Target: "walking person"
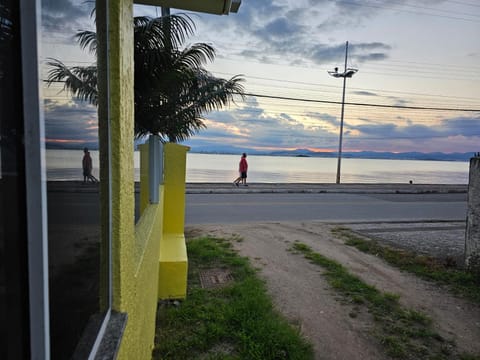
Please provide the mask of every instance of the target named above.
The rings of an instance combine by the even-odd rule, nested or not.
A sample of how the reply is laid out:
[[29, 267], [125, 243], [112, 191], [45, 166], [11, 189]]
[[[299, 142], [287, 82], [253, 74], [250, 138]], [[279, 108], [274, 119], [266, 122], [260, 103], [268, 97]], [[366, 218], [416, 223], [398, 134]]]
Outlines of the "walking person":
[[89, 181], [93, 183], [99, 182], [98, 181], [92, 174], [92, 170], [93, 166], [92, 163], [92, 159], [88, 150], [85, 146], [84, 151], [84, 155], [82, 160], [83, 176], [84, 178], [83, 183], [85, 184]]
[[246, 183], [247, 178], [248, 164], [246, 159], [247, 157], [246, 153], [243, 153], [239, 164], [239, 177], [232, 182], [238, 187], [240, 182], [241, 183], [245, 186], [249, 186]]

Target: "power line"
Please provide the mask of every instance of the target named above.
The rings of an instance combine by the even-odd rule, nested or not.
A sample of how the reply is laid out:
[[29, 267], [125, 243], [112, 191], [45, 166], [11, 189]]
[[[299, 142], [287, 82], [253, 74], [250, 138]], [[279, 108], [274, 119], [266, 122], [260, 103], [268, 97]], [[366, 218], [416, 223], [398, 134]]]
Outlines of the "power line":
[[[388, 4], [395, 4], [404, 6], [412, 8], [415, 8], [425, 10], [431, 10], [433, 11], [446, 13], [460, 15], [464, 15], [472, 17], [479, 17], [480, 15], [468, 13], [464, 13], [456, 11], [449, 10], [437, 9], [431, 7], [427, 7], [415, 5], [408, 4], [404, 2], [399, 1], [389, 0]], [[436, 14], [432, 14], [430, 15], [434, 15]], [[397, 10], [396, 8], [393, 9]]]
[[446, 1], [448, 2], [455, 3], [468, 6], [476, 7], [480, 7], [480, 5], [478, 4], [473, 4], [460, 1], [450, 0]]
[[[404, 61], [398, 60], [386, 59], [381, 61], [384, 63], [390, 63], [388, 62], [403, 64], [407, 65], [397, 65], [400, 66], [422, 66], [424, 65], [429, 68], [433, 66], [436, 67], [458, 69], [459, 65], [457, 64], [443, 64], [427, 62]], [[236, 47], [229, 43], [216, 40], [214, 42], [216, 46], [222, 47], [227, 50], [235, 50], [239, 52], [243, 52], [248, 45], [246, 45], [243, 47]], [[269, 54], [268, 57], [283, 60], [285, 60], [285, 56], [280, 54], [274, 54], [276, 55]], [[218, 58], [222, 60], [233, 61], [238, 61], [229, 58], [220, 54]], [[291, 67], [307, 69], [312, 69], [312, 66], [300, 66], [292, 66]], [[480, 66], [470, 65], [468, 69], [476, 69], [480, 70]], [[327, 65], [334, 64], [334, 62], [324, 63]], [[230, 55], [241, 57], [241, 55], [237, 54], [238, 55], [232, 54]], [[241, 61], [246, 61], [244, 56]], [[253, 62], [256, 63], [262, 63], [260, 62]], [[314, 66], [317, 67], [318, 63]]]
[[[450, 108], [429, 107], [413, 106], [390, 105], [382, 104], [356, 103], [349, 102], [345, 102], [345, 105], [374, 107], [389, 108], [405, 109], [420, 110], [445, 111], [473, 112], [480, 112], [480, 109], [472, 109]], [[316, 100], [314, 99], [296, 98], [267, 95], [248, 93], [243, 94], [247, 96], [275, 99], [294, 101], [312, 102], [317, 103], [341, 104], [343, 103], [338, 101]]]
[[[272, 103], [268, 101], [276, 101], [278, 99], [266, 99], [261, 108], [268, 112], [293, 113], [291, 110], [295, 111], [299, 114], [307, 115], [327, 111], [331, 112], [337, 109], [336, 103], [327, 102], [329, 103], [315, 104], [310, 103], [308, 104], [279, 104], [278, 102]], [[403, 114], [412, 114], [418, 116], [425, 116], [426, 111], [435, 112], [435, 110], [424, 110], [425, 106], [420, 109], [402, 108], [398, 110], [404, 110]], [[375, 115], [392, 116], [393, 112], [389, 109], [381, 108], [377, 108], [374, 113], [370, 112], [369, 111], [368, 116]], [[352, 109], [353, 113], [359, 116], [363, 114], [363, 110]], [[252, 108], [256, 107], [257, 104], [248, 102], [248, 100], [244, 103]], [[451, 110], [450, 112], [459, 112]], [[395, 106], [403, 106], [401, 105], [392, 105]], [[241, 110], [245, 112], [245, 109]]]
[[[455, 80], [469, 80], [472, 76], [467, 76], [462, 73], [460, 77], [447, 74], [446, 75], [444, 70], [440, 69], [431, 68], [434, 64], [430, 65], [426, 64], [429, 68], [423, 72], [422, 67], [413, 70], [411, 65], [409, 69], [405, 69], [401, 76], [406, 77], [416, 78], [420, 77], [433, 78], [435, 79], [440, 78]], [[226, 61], [257, 64], [265, 65], [265, 62], [248, 60], [241, 56], [237, 56], [238, 60], [236, 60], [234, 54], [232, 58], [222, 57], [221, 60]], [[291, 68], [304, 69], [312, 71], [322, 71], [327, 70], [327, 67], [323, 68], [308, 66], [293, 66], [289, 64], [277, 64], [271, 63], [271, 65], [287, 67]], [[385, 70], [390, 72], [380, 74], [382, 75], [387, 75], [398, 76], [398, 73], [402, 71], [401, 69], [392, 69], [386, 68]], [[480, 68], [473, 66], [469, 66], [470, 74], [474, 76], [480, 76]], [[431, 76], [411, 75], [415, 71], [426, 74], [437, 74], [433, 77]], [[375, 65], [387, 67], [391, 66], [395, 67], [397, 65], [389, 65], [387, 60]], [[406, 67], [409, 65], [398, 65], [398, 67]], [[455, 67], [452, 65], [445, 65], [446, 67]], [[269, 55], [269, 59], [274, 56]], [[351, 58], [355, 58], [354, 54]], [[390, 73], [396, 71], [397, 73]], [[284, 61], [284, 58], [280, 59]], [[436, 66], [442, 66], [441, 64]], [[362, 71], [363, 74], [366, 71]], [[458, 70], [458, 65], [456, 67]]]
[[[415, 114], [409, 115], [405, 115], [400, 119], [391, 116], [393, 114], [383, 113], [370, 113], [368, 114], [349, 111], [349, 115], [346, 124], [349, 124], [352, 120], [356, 123], [378, 124], [382, 125], [391, 124], [404, 124], [408, 125], [413, 124], [417, 125], [421, 124], [427, 127], [432, 126], [438, 123], [446, 124], [449, 122], [455, 122], [455, 119], [436, 119], [426, 115], [419, 115]], [[329, 127], [325, 123], [333, 126], [337, 126], [330, 120], [322, 117], [322, 115], [333, 116], [324, 112], [298, 112], [274, 110], [265, 109], [261, 117], [255, 109], [242, 109], [237, 112], [241, 115], [245, 115], [266, 118], [274, 116], [280, 117], [287, 114], [292, 122], [301, 123], [309, 127]], [[471, 118], [472, 126], [475, 126], [475, 119]], [[249, 119], [241, 118], [237, 120], [247, 120]], [[331, 112], [335, 111], [332, 109], [327, 109]]]
[[[349, 87], [350, 90], [372, 91], [379, 92], [395, 93], [399, 94], [414, 95], [432, 97], [440, 97], [460, 99], [464, 99], [479, 100], [478, 98], [468, 97], [461, 97], [446, 95], [433, 94], [410, 92], [397, 91], [391, 90], [379, 89], [365, 88], [353, 87]], [[274, 78], [256, 77], [257, 76], [242, 75], [247, 78], [270, 81], [285, 83], [288, 83], [304, 85], [319, 87], [326, 87], [330, 88], [341, 89], [341, 86], [320, 84], [316, 83], [295, 81], [275, 79]], [[213, 71], [214, 75], [215, 74], [225, 75], [232, 76], [236, 74]]]
[[[459, 66], [458, 64], [444, 64], [427, 62], [407, 61], [402, 61], [398, 60], [388, 59], [389, 60], [384, 60], [381, 62], [386, 63], [396, 63], [401, 64], [399, 65], [397, 66], [406, 66], [411, 67], [412, 65], [415, 66], [425, 66], [429, 68], [433, 66], [435, 67], [444, 68], [452, 68], [449, 70], [456, 70], [460, 67]], [[476, 66], [473, 65], [469, 66], [469, 70], [470, 69], [474, 68], [480, 70], [480, 66]], [[406, 65], [400, 65], [404, 63]]]
[[[278, 86], [254, 84], [249, 83], [248, 88], [251, 92], [272, 93], [272, 89], [275, 89], [275, 95], [281, 96], [283, 95], [287, 96], [292, 92], [288, 90], [296, 90], [298, 97], [300, 92], [301, 93], [300, 97], [307, 97], [307, 94], [320, 95], [327, 98], [327, 100], [331, 100], [333, 98], [337, 99], [339, 92], [331, 90], [308, 89], [304, 89], [297, 87], [283, 86], [279, 91]], [[350, 101], [362, 101], [367, 97], [371, 99], [373, 97], [387, 99], [393, 101], [403, 101], [406, 103], [414, 103], [420, 100], [416, 98], [404, 99], [389, 95], [365, 94], [359, 93], [355, 91], [351, 92], [349, 90], [349, 96]], [[466, 100], [462, 100], [460, 105], [458, 100], [452, 99], [446, 99], [450, 102], [456, 106], [463, 108], [466, 107], [474, 107], [478, 106], [478, 101]], [[424, 104], [423, 106], [435, 107], [436, 106], [446, 106], [446, 101], [445, 99], [435, 98], [436, 99], [421, 100], [421, 102], [428, 101], [428, 105]], [[250, 90], [251, 89], [259, 89], [257, 90]], [[360, 100], [354, 100], [356, 99], [362, 99]]]
[[[467, 81], [471, 80], [471, 76], [455, 77], [454, 76], [446, 75], [439, 71], [440, 72], [432, 74], [439, 74], [435, 76], [424, 76], [412, 74], [411, 75], [412, 71], [406, 71], [402, 74], [391, 73], [387, 73], [367, 72], [373, 74], [377, 74], [391, 76], [399, 76], [413, 78], [417, 78], [421, 77], [423, 78], [440, 79], [454, 80]], [[224, 57], [220, 60], [227, 61], [258, 64], [265, 65], [265, 62], [257, 61], [245, 61], [245, 58], [239, 56], [237, 60], [230, 58], [231, 59]], [[273, 65], [305, 69], [315, 71], [319, 71], [310, 67], [304, 67], [296, 66], [294, 67], [288, 64], [270, 64]], [[384, 70], [397, 71], [402, 71], [400, 70], [386, 69]], [[355, 59], [355, 54], [351, 56]], [[366, 71], [362, 71], [362, 73], [367, 73]], [[474, 75], [480, 76], [480, 73]]]
[[437, 17], [445, 18], [454, 20], [458, 20], [470, 22], [480, 22], [479, 20], [474, 19], [470, 19], [459, 17], [444, 15], [427, 13], [423, 12], [419, 12], [411, 10], [395, 8], [393, 8], [377, 5], [370, 5], [363, 3], [357, 3], [350, 1], [343, 0], [342, 3], [345, 3], [353, 6], [362, 7], [367, 7], [381, 9], [392, 10], [409, 13], [412, 13], [416, 15], [421, 15]]
[[[364, 103], [352, 102], [345, 102], [345, 105], [374, 107], [403, 109], [422, 110], [445, 111], [473, 112], [480, 112], [480, 109], [447, 108], [433, 107], [411, 106], [394, 105], [380, 104]], [[281, 100], [298, 101], [319, 103], [336, 104], [342, 104], [338, 101], [318, 100], [314, 99], [298, 98], [278, 96], [260, 94], [248, 93], [244, 93], [244, 95], [249, 96], [263, 98], [277, 99]], [[64, 81], [51, 81], [57, 83], [64, 83]], [[41, 80], [44, 82], [48, 82], [48, 80]]]

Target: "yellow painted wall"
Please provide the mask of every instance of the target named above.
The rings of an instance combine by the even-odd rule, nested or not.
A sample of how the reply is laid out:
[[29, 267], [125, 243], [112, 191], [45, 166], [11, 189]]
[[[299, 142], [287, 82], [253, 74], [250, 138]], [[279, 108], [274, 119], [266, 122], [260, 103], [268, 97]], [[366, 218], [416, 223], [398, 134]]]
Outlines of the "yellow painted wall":
[[[112, 199], [110, 208], [112, 219], [112, 239], [113, 309], [127, 314], [128, 318], [118, 354], [118, 359], [151, 359], [151, 354], [154, 343], [157, 300], [158, 258], [160, 239], [163, 229], [163, 204], [146, 207], [136, 226], [134, 216], [134, 163], [133, 158], [134, 120], [133, 67], [133, 5], [131, 0], [116, 0], [109, 2], [108, 18], [109, 24], [109, 52], [108, 56], [110, 96], [109, 113], [111, 121], [110, 128], [111, 179]], [[160, 197], [163, 197], [163, 187], [160, 191]]]
[[[110, 207], [111, 217], [113, 310], [127, 314], [128, 318], [118, 354], [118, 359], [150, 359], [154, 343], [156, 313], [159, 289], [159, 262], [162, 238], [183, 238], [185, 192], [185, 159], [188, 148], [173, 144], [166, 144], [165, 161], [165, 185], [159, 187], [159, 204], [148, 204], [148, 196], [142, 200], [142, 215], [135, 225], [134, 213], [135, 209], [133, 143], [134, 135], [133, 52], [133, 5], [131, 0], [109, 1], [108, 16], [108, 31], [109, 49], [108, 58], [109, 103], [100, 98], [100, 110], [105, 112], [108, 106], [110, 122], [109, 134], [111, 163], [111, 202]], [[184, 269], [180, 270], [182, 280], [181, 285], [167, 275], [169, 284], [180, 288], [180, 293], [186, 290], [186, 264]], [[99, 80], [104, 80], [107, 64], [101, 60], [99, 70]], [[173, 254], [186, 254], [184, 240], [182, 239]], [[100, 0], [97, 9], [100, 20], [105, 10]], [[148, 176], [143, 175], [142, 180], [148, 181]], [[167, 249], [175, 243], [167, 243]]]
[[[166, 143], [164, 147], [164, 177], [163, 196], [159, 203], [163, 208], [163, 232], [160, 241], [158, 279], [158, 299], [182, 299], [186, 297], [187, 283], [188, 261], [184, 233], [185, 193], [186, 155], [189, 148], [178, 144]], [[149, 159], [148, 144], [140, 145], [140, 161], [141, 165], [140, 174], [141, 183], [140, 190], [140, 210], [149, 207], [149, 196], [148, 169]]]

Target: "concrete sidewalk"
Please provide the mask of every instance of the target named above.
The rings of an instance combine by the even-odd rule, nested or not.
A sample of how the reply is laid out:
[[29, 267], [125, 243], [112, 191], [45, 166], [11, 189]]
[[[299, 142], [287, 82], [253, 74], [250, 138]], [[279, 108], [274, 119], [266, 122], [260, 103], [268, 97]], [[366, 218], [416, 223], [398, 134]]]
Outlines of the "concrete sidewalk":
[[[249, 183], [248, 186], [241, 186], [237, 187], [230, 183], [186, 183], [186, 194], [204, 194], [213, 193], [218, 194], [239, 193], [344, 193], [387, 194], [391, 193], [395, 194], [399, 194], [403, 193], [408, 194], [437, 193], [441, 194], [448, 193], [466, 193], [468, 189], [468, 185], [464, 184], [401, 184], [387, 183], [357, 184], [310, 183]], [[48, 181], [48, 190], [56, 192], [77, 192], [81, 193], [88, 192], [98, 192], [99, 184], [83, 184], [82, 181]], [[137, 193], [139, 190], [139, 183], [135, 182], [135, 187]]]
[[468, 189], [468, 185], [458, 184], [396, 184], [392, 183], [352, 184], [314, 183], [249, 183], [248, 186], [241, 186], [237, 187], [231, 183], [187, 183], [186, 192], [190, 194], [223, 193], [234, 193], [238, 192], [245, 193], [329, 193], [388, 194], [392, 193], [395, 194], [413, 194], [436, 193], [466, 193]]

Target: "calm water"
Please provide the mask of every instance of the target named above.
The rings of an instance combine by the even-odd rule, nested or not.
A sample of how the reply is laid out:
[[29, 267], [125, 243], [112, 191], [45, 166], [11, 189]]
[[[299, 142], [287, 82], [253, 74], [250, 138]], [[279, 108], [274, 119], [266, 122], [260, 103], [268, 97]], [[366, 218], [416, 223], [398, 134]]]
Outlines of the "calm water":
[[[415, 183], [452, 184], [468, 184], [468, 178], [469, 166], [468, 162], [399, 160], [354, 159], [342, 159], [341, 183], [407, 183], [411, 180]], [[247, 157], [249, 165], [248, 181], [253, 182], [280, 183], [335, 183], [337, 160], [328, 158], [300, 157], [252, 156]], [[189, 153], [187, 157], [187, 182], [230, 182], [239, 175], [237, 171], [240, 155], [208, 154]], [[81, 162], [83, 155], [82, 150], [47, 150], [47, 180], [82, 180]], [[93, 174], [98, 177], [98, 151], [91, 151], [94, 166]], [[139, 153], [135, 151], [135, 179], [139, 181]]]

